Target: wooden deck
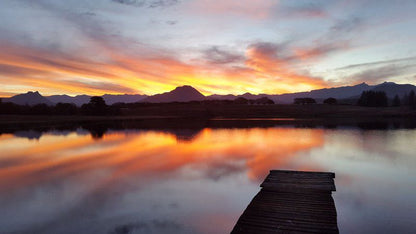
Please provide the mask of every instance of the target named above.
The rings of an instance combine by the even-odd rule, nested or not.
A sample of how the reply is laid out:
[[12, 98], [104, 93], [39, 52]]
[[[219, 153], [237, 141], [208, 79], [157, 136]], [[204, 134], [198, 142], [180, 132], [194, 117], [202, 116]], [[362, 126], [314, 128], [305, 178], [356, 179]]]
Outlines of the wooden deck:
[[262, 189], [253, 199], [241, 216], [231, 233], [233, 234], [242, 233], [251, 233], [255, 234], [264, 233], [339, 233], [337, 223], [337, 215], [334, 201], [331, 194], [336, 190], [334, 183], [335, 174], [324, 172], [304, 172], [294, 171], [272, 170], [261, 185]]

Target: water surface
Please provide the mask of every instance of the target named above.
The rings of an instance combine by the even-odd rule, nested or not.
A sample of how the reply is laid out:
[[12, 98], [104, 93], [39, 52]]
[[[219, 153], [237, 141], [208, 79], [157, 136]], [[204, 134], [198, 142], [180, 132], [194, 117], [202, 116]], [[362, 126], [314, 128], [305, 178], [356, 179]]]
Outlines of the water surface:
[[196, 129], [175, 127], [175, 129], [107, 129], [99, 134], [85, 128], [38, 131], [26, 130], [0, 134], [0, 233], [229, 233], [244, 209], [259, 190], [259, 185], [271, 169], [282, 169], [328, 171], [335, 172], [337, 191], [333, 194], [338, 214], [338, 224], [341, 233], [416, 233], [416, 170], [416, 129], [395, 129], [371, 130], [337, 127], [333, 129], [286, 126], [265, 126], [238, 128], [204, 128]]

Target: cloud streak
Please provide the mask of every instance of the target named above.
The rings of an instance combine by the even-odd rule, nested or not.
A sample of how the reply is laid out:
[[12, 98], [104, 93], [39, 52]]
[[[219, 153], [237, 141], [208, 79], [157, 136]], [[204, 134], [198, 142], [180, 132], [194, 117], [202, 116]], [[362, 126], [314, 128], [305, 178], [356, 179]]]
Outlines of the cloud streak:
[[122, 4], [127, 5], [138, 7], [145, 7], [152, 8], [167, 7], [175, 5], [179, 3], [179, 0], [111, 0], [114, 2]]
[[[326, 1], [313, 1], [227, 0], [216, 2], [205, 0], [188, 1], [170, 0], [123, 0], [59, 1], [45, 0], [33, 1], [23, 0], [18, 1], [1, 1], [0, 6], [0, 75], [1, 93], [10, 95], [31, 90], [38, 90], [46, 94], [72, 94], [137, 93], [154, 94], [168, 91], [179, 85], [191, 85], [207, 94], [238, 94], [246, 92], [271, 94], [302, 91], [326, 87], [331, 78], [340, 73], [344, 83], [352, 81], [351, 75], [364, 79], [374, 77], [376, 73], [393, 76], [399, 80], [406, 75], [411, 75], [412, 69], [404, 66], [414, 59], [413, 52], [416, 48], [411, 42], [404, 46], [395, 46], [393, 51], [383, 45], [371, 42], [375, 35], [374, 31], [388, 26], [377, 24], [373, 15], [359, 10], [358, 2], [330, 3]], [[402, 60], [356, 64], [355, 49], [361, 49], [360, 61], [372, 61], [377, 55], [392, 54], [406, 58]], [[411, 41], [411, 31], [398, 31], [392, 34], [402, 36], [394, 42]], [[377, 66], [395, 64], [390, 73]], [[388, 14], [397, 14], [402, 7], [398, 7]], [[386, 36], [393, 29], [388, 27]], [[372, 58], [364, 59], [372, 54]]]

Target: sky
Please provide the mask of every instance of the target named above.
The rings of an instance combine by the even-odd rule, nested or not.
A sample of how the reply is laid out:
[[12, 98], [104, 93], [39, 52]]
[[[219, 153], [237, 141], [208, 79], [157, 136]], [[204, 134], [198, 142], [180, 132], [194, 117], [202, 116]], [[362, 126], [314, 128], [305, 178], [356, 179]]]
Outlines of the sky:
[[154, 94], [169, 91], [180, 85], [190, 85], [206, 95], [214, 94], [241, 94], [247, 92], [254, 93], [279, 94], [363, 83], [374, 84], [389, 82], [416, 84], [416, 2], [412, 0], [350, 0], [346, 1], [320, 0], [152, 0], [0, 0], [0, 96], [6, 97], [29, 91], [40, 91], [43, 95], [66, 94], [72, 95], [85, 94], [93, 95], [110, 94]]

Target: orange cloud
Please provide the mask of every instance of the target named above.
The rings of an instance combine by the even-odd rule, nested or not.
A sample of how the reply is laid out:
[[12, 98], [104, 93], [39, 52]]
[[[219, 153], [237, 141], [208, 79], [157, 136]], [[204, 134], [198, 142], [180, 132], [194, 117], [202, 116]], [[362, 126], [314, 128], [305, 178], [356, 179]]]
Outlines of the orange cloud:
[[205, 94], [225, 94], [232, 93], [237, 94], [247, 92], [272, 94], [299, 91], [304, 91], [325, 86], [324, 80], [299, 74], [290, 67], [291, 63], [290, 58], [280, 58], [269, 52], [256, 47], [249, 47], [245, 56], [226, 54], [216, 51], [215, 56], [222, 56], [219, 61], [228, 61], [229, 57], [233, 58], [234, 64], [213, 63], [205, 60], [185, 62], [166, 53], [151, 49], [142, 54], [133, 53], [113, 47], [105, 43], [97, 42], [95, 47], [99, 48], [100, 52], [99, 56], [87, 56], [96, 49], [81, 54], [71, 54], [44, 49], [37, 49], [5, 43], [0, 44], [1, 49], [0, 56], [0, 75], [3, 88], [2, 92], [8, 94], [30, 90], [37, 90], [46, 95], [55, 94], [85, 94], [100, 95], [106, 93], [137, 93], [154, 94], [168, 91], [178, 86], [186, 84], [191, 85], [200, 90]]
[[[288, 56], [278, 56], [279, 51], [278, 46], [270, 43], [260, 43], [248, 48], [246, 55], [247, 58], [246, 65], [256, 71], [256, 73], [259, 77], [263, 77], [277, 80], [281, 85], [280, 91], [284, 90], [293, 92], [300, 89], [313, 89], [325, 87], [326, 83], [322, 79], [300, 74], [292, 68], [292, 62], [299, 59], [298, 57]], [[286, 86], [292, 86], [291, 90]], [[280, 87], [276, 87], [277, 90]]]

